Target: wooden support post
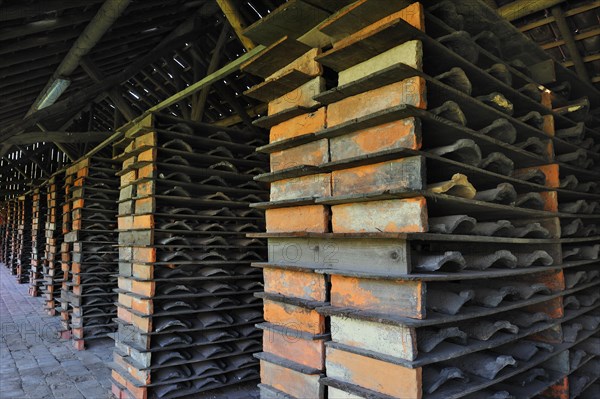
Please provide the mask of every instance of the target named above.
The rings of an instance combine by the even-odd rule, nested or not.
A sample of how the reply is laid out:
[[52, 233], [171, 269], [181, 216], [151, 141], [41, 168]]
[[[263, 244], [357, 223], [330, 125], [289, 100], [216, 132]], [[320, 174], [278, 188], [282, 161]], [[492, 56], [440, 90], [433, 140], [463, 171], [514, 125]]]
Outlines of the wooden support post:
[[[218, 66], [221, 56], [221, 51], [226, 41], [229, 28], [227, 24], [224, 24], [214, 49], [208, 66], [206, 72], [206, 76], [214, 73]], [[211, 85], [209, 84], [194, 96], [195, 102], [192, 111], [191, 119], [195, 121], [201, 121], [207, 99]], [[194, 57], [194, 61], [201, 62], [201, 60]], [[192, 52], [192, 56], [194, 56], [195, 52]]]

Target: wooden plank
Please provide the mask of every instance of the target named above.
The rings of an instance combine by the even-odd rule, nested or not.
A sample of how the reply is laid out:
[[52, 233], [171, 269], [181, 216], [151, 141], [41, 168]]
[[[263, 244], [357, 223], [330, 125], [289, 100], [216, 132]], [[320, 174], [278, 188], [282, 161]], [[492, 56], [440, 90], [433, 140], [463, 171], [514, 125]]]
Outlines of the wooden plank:
[[245, 72], [265, 79], [274, 73], [283, 68], [297, 58], [311, 49], [310, 47], [294, 39], [285, 36], [269, 46], [260, 54], [241, 65], [240, 69]]
[[417, 40], [412, 40], [401, 44], [387, 51], [356, 65], [340, 72], [338, 78], [338, 85], [343, 86], [365, 77], [379, 71], [398, 64], [404, 64], [419, 71], [422, 71], [423, 55], [423, 45], [421, 41]]
[[355, 2], [350, 6], [340, 10], [325, 21], [318, 27], [320, 31], [336, 40], [340, 40], [373, 23], [391, 14], [401, 10], [410, 5], [411, 2], [407, 0], [396, 0], [386, 1], [385, 7], [382, 7], [380, 0], [361, 0]]
[[329, 209], [321, 205], [310, 205], [306, 206], [299, 206], [284, 208], [270, 209], [265, 212], [266, 222], [266, 230], [272, 232], [304, 231], [317, 232], [327, 232], [329, 228]]
[[311, 175], [281, 180], [272, 183], [270, 189], [270, 201], [276, 201], [307, 197], [318, 197], [329, 196], [332, 194], [331, 187], [331, 173], [325, 173], [323, 174]]
[[361, 130], [337, 137], [332, 137], [329, 141], [331, 161], [336, 162], [350, 159], [387, 150], [402, 149], [418, 150], [421, 146], [421, 123], [420, 119], [414, 118], [407, 118]]
[[421, 369], [411, 369], [379, 360], [333, 348], [327, 346], [326, 355], [326, 367], [328, 377], [333, 378], [383, 394], [398, 398], [420, 398], [422, 393], [421, 380]]
[[400, 63], [386, 68], [349, 83], [331, 89], [315, 96], [314, 99], [324, 105], [327, 105], [361, 93], [399, 82], [408, 78], [416, 76], [424, 76], [423, 73], [414, 68], [403, 63]]
[[[138, 118], [131, 122], [132, 124], [136, 123], [151, 113], [156, 112], [173, 105], [192, 94], [200, 90], [206, 86], [212, 84], [233, 72], [237, 71], [241, 65], [251, 58], [262, 52], [266, 47], [259, 45], [235, 60], [229, 63], [212, 74], [205, 77], [199, 81], [189, 86], [185, 89], [175, 94], [167, 99], [152, 107], [148, 111]], [[127, 128], [132, 125], [128, 124], [122, 128]]]
[[424, 189], [426, 185], [425, 176], [425, 159], [419, 156], [413, 157], [402, 158], [394, 160], [335, 171], [331, 173], [332, 195], [341, 195], [361, 193], [367, 193], [376, 191], [405, 189], [408, 190], [417, 190]]
[[392, 200], [371, 201], [360, 203], [350, 203], [335, 205], [331, 206], [332, 218], [332, 226], [333, 232], [343, 233], [366, 232], [423, 232], [427, 231], [427, 204], [425, 198], [421, 197]]
[[255, 42], [264, 45], [269, 45], [285, 35], [291, 39], [295, 39], [301, 36], [313, 27], [318, 24], [329, 16], [328, 12], [300, 0], [291, 0], [278, 7], [278, 8], [243, 31], [243, 34]]
[[283, 237], [269, 239], [269, 264], [288, 264], [300, 267], [326, 268], [334, 268], [338, 270], [373, 273], [391, 276], [398, 275], [404, 275], [410, 272], [410, 262], [407, 242], [401, 238], [371, 238], [357, 239], [338, 237]]
[[427, 105], [426, 94], [428, 97], [431, 93], [426, 93], [426, 81], [422, 78], [418, 76], [385, 86], [350, 97], [327, 106], [327, 124], [328, 128], [332, 128], [338, 125], [342, 125], [379, 112], [384, 112], [398, 106], [413, 106], [418, 108], [425, 109]]
[[260, 367], [261, 373], [261, 383], [270, 386], [295, 398], [307, 398], [324, 399], [324, 388], [319, 382], [320, 374], [308, 374], [261, 359], [261, 363]]
[[329, 160], [329, 142], [327, 139], [323, 139], [307, 144], [270, 154], [270, 163], [272, 172], [294, 168], [303, 168], [306, 166], [318, 166], [327, 163]]
[[363, 277], [351, 277], [339, 275], [331, 275], [331, 307], [351, 308], [399, 317], [407, 317], [413, 319], [425, 319], [425, 284], [419, 281], [386, 280]]
[[376, 56], [407, 41], [418, 39], [426, 34], [418, 29], [425, 29], [422, 20], [424, 16], [421, 3], [416, 3], [371, 25], [336, 43], [335, 47], [317, 57], [317, 61], [339, 72]]
[[319, 107], [320, 103], [314, 99], [314, 97], [324, 91], [326, 86], [325, 78], [319, 76], [310, 80], [310, 81], [282, 96], [269, 102], [268, 107], [268, 114], [275, 119], [281, 119], [288, 109], [292, 111], [303, 108], [309, 110], [313, 110]]
[[272, 323], [283, 326], [288, 325], [292, 326], [296, 329], [314, 334], [321, 334], [326, 331], [325, 322], [325, 317], [314, 310], [294, 304], [289, 304], [265, 298], [263, 300], [264, 305], [263, 310], [265, 320]]
[[416, 344], [417, 336], [416, 330], [410, 327], [378, 323], [371, 321], [355, 319], [351, 317], [335, 316], [331, 316], [331, 327], [332, 341], [354, 347], [411, 361], [417, 359], [417, 348]]
[[267, 352], [288, 360], [296, 362], [305, 366], [317, 369], [323, 369], [325, 360], [325, 352], [324, 337], [320, 339], [305, 337], [303, 332], [295, 330], [296, 325], [285, 325], [282, 330], [274, 328], [269, 328], [269, 326], [278, 327], [268, 323], [264, 323], [258, 326], [263, 328], [263, 350]]
[[275, 126], [270, 129], [270, 141], [272, 144], [278, 141], [283, 141], [296, 138], [300, 136], [312, 134], [321, 130], [326, 126], [326, 107], [322, 107], [311, 113], [300, 115]]
[[327, 285], [325, 275], [314, 273], [310, 271], [287, 270], [283, 269], [268, 268], [264, 268], [263, 272], [265, 283], [265, 292], [273, 294], [283, 295], [283, 296], [323, 302], [327, 299]]
[[269, 79], [264, 82], [254, 86], [242, 94], [264, 102], [268, 102], [284, 95], [304, 84], [310, 81], [314, 77], [299, 70], [293, 69], [278, 77], [273, 79]]
[[290, 119], [303, 114], [309, 113], [315, 109], [298, 106], [294, 106], [296, 107], [289, 108], [271, 115], [267, 115], [253, 121], [254, 125], [261, 128], [268, 129], [276, 125], [284, 122]]

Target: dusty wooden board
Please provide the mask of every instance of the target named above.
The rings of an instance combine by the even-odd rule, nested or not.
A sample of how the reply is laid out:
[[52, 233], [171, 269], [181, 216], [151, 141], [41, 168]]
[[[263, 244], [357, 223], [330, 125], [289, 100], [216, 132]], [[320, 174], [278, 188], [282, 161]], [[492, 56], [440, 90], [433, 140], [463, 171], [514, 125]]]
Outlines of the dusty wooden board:
[[315, 268], [342, 267], [347, 270], [359, 271], [364, 270], [366, 263], [372, 273], [404, 274], [410, 271], [408, 249], [405, 241], [394, 239], [366, 239], [358, 241], [354, 239], [300, 238], [270, 238], [269, 243], [269, 264], [285, 263], [303, 267]]
[[351, 67], [361, 62], [365, 61], [382, 53], [407, 41], [421, 38], [426, 35], [402, 19], [397, 19], [381, 26], [370, 35], [359, 41], [352, 42], [343, 47], [333, 48], [316, 57], [316, 60], [326, 66], [338, 72]]
[[401, 10], [412, 3], [407, 0], [396, 0], [386, 1], [384, 8], [379, 0], [362, 0], [356, 2], [350, 6], [340, 10], [325, 21], [319, 27], [320, 31], [336, 40], [339, 40], [379, 20], [393, 13]]
[[365, 77], [345, 85], [339, 86], [317, 95], [314, 99], [324, 105], [339, 101], [351, 96], [369, 91], [394, 83], [399, 82], [407, 78], [415, 76], [423, 76], [423, 73], [407, 65], [400, 63], [376, 72]]
[[265, 116], [264, 116], [251, 122], [256, 126], [263, 128], [268, 129], [278, 124], [286, 121], [296, 116], [314, 111], [317, 108], [308, 108], [300, 106], [294, 106], [294, 107], [286, 109], [277, 113]]
[[295, 69], [293, 69], [274, 79], [269, 79], [264, 82], [254, 86], [242, 94], [247, 96], [265, 102], [269, 102], [286, 94], [297, 88], [311, 80], [314, 77]]
[[248, 37], [256, 43], [266, 45], [270, 45], [280, 38], [286, 36], [291, 39], [295, 39], [301, 36], [313, 27], [331, 15], [326, 11], [300, 0], [290, 0], [279, 7], [268, 15], [254, 23], [243, 31], [244, 36]]
[[291, 39], [285, 36], [265, 49], [262, 53], [241, 65], [241, 71], [261, 77], [264, 79], [281, 69], [311, 49], [310, 47], [294, 39]]

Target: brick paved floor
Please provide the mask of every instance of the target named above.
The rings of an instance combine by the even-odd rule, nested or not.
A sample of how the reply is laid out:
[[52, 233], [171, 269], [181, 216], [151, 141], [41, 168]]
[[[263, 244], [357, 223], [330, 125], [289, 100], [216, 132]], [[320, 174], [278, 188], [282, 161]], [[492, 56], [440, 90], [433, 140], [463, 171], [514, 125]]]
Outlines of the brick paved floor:
[[93, 341], [84, 352], [73, 349], [71, 341], [58, 339], [59, 318], [48, 316], [44, 311], [41, 297], [29, 297], [27, 284], [19, 285], [4, 265], [0, 263], [0, 326], [1, 330], [0, 353], [0, 399], [105, 399], [114, 398], [111, 393], [110, 371], [106, 364], [112, 360], [113, 340]]

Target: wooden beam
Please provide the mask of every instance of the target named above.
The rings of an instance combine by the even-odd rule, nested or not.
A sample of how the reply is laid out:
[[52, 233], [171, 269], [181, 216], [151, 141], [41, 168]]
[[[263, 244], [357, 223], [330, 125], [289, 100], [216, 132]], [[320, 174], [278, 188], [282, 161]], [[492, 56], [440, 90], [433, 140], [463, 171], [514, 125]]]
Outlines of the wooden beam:
[[[600, 35], [600, 28], [596, 28], [576, 35], [574, 36], [573, 37], [575, 41], [579, 41], [583, 40]], [[566, 44], [565, 40], [558, 40], [553, 42], [552, 42], [541, 45], [541, 47], [545, 50], [552, 48], [554, 48]]]
[[558, 5], [566, 0], [518, 0], [498, 8], [498, 12], [501, 16], [509, 21], [513, 21], [519, 19], [537, 12]]
[[254, 130], [258, 130], [258, 128], [253, 125], [251, 117], [247, 114], [244, 107], [236, 96], [232, 89], [222, 82], [220, 81], [215, 82], [215, 86], [220, 96], [222, 96], [228, 104], [232, 107], [236, 114], [240, 116], [242, 120], [249, 129]]
[[[586, 63], [593, 62], [599, 60], [600, 60], [600, 54], [596, 54], [588, 56], [582, 58], [582, 60], [584, 64]], [[569, 67], [571, 67], [575, 65], [573, 61], [571, 60], [563, 63], [561, 64], [564, 66], [568, 68]]]
[[[109, 97], [115, 106], [121, 113], [126, 118], [129, 120], [135, 118], [136, 114], [127, 102], [125, 101], [116, 87], [113, 87], [107, 90], [108, 97]], [[106, 78], [99, 69], [93, 63], [89, 57], [83, 57], [80, 62], [80, 65], [85, 72], [90, 76], [95, 83], [100, 83]]]
[[[82, 57], [89, 53], [109, 30], [125, 10], [129, 4], [131, 0], [105, 0], [101, 7], [72, 44], [69, 50], [50, 77], [47, 83], [36, 98], [26, 116], [42, 108], [44, 99], [50, 92], [55, 82], [60, 79], [67, 79], [77, 69]], [[62, 90], [55, 95], [58, 97], [62, 95]]]
[[176, 34], [171, 34], [150, 52], [143, 57], [139, 58], [118, 74], [109, 77], [104, 80], [74, 94], [70, 97], [31, 114], [20, 122], [8, 127], [0, 128], [0, 140], [10, 135], [16, 134], [50, 117], [54, 117], [61, 114], [68, 113], [72, 115], [76, 113], [93, 98], [99, 95], [114, 86], [119, 84], [134, 75], [143, 67], [172, 51], [173, 47], [177, 47], [183, 44], [194, 36], [198, 32], [193, 24], [189, 29], [181, 32], [176, 28]]
[[589, 75], [580, 54], [572, 33], [569, 28], [563, 11], [560, 6], [554, 6], [551, 11], [557, 25], [574, 64], [577, 74], [586, 81], [589, 81]]
[[255, 46], [255, 48], [211, 74], [183, 90], [175, 94], [169, 98], [150, 108], [145, 114], [140, 117], [136, 118], [136, 120], [141, 120], [146, 114], [159, 111], [176, 103], [183, 98], [190, 96], [190, 95], [199, 91], [209, 84], [213, 84], [217, 80], [222, 79], [231, 73], [239, 69], [241, 64], [263, 51], [266, 47], [262, 45]]
[[248, 50], [252, 50], [256, 45], [252, 40], [243, 35], [243, 31], [247, 26], [241, 14], [232, 0], [216, 0], [219, 6], [225, 15], [231, 26], [241, 42], [244, 47]]
[[[214, 73], [218, 66], [221, 58], [221, 51], [226, 41], [229, 30], [228, 24], [224, 23], [214, 49], [208, 66], [206, 72], [206, 76]], [[195, 108], [193, 106], [191, 118], [195, 121], [201, 121], [208, 95], [209, 94], [211, 85], [208, 85], [195, 95]], [[202, 58], [196, 60], [194, 49], [191, 49], [192, 57], [198, 62], [202, 62]]]
[[[585, 12], [592, 10], [596, 8], [600, 7], [600, 0], [597, 0], [579, 7], [573, 8], [565, 11], [565, 17], [569, 17]], [[524, 32], [554, 22], [555, 20], [554, 16], [549, 16], [549, 17], [541, 19], [520, 27], [518, 27], [519, 31]]]
[[107, 132], [75, 132], [53, 131], [42, 131], [38, 132], [29, 132], [18, 135], [5, 140], [4, 144], [19, 145], [25, 145], [40, 142], [69, 143], [75, 143], [98, 142], [102, 141], [111, 134]]
[[[184, 83], [182, 79], [176, 63], [173, 58], [169, 57], [165, 57], [166, 64], [171, 76], [173, 76], [172, 80], [174, 84], [177, 91], [181, 91], [184, 87]], [[179, 101], [177, 105], [184, 119], [190, 119], [191, 116], [185, 101]], [[142, 99], [146, 96], [142, 95]], [[146, 105], [151, 106], [151, 103]]]
[[[219, 126], [227, 127], [235, 125], [242, 122], [242, 117], [239, 115], [234, 115], [215, 122], [214, 125]], [[267, 104], [261, 104], [260, 104], [250, 108], [246, 109], [246, 114], [252, 118], [263, 113], [267, 112], [268, 106]]]

